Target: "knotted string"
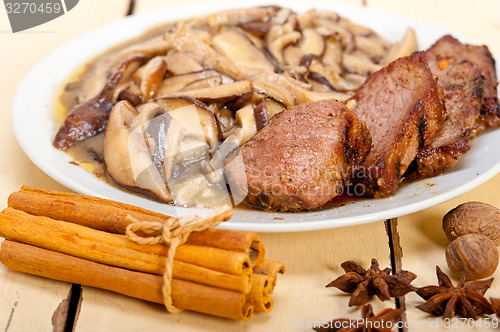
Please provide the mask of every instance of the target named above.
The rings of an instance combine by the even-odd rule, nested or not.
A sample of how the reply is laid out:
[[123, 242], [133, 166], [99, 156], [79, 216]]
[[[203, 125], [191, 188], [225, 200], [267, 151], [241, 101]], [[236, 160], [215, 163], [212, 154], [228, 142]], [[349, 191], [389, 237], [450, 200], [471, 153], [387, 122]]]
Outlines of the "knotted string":
[[[171, 313], [177, 313], [182, 311], [182, 309], [175, 307], [172, 300], [172, 277], [174, 258], [177, 247], [185, 243], [191, 232], [200, 231], [215, 227], [224, 221], [228, 220], [232, 214], [229, 206], [225, 206], [206, 218], [201, 218], [196, 215], [191, 215], [179, 218], [172, 217], [163, 222], [139, 221], [128, 214], [125, 219], [129, 223], [126, 229], [126, 236], [135, 243], [153, 245], [151, 244], [165, 243], [168, 247], [165, 265], [165, 271], [163, 275], [163, 282], [162, 291], [164, 304], [167, 310]], [[137, 234], [139, 231], [150, 236], [144, 237]]]

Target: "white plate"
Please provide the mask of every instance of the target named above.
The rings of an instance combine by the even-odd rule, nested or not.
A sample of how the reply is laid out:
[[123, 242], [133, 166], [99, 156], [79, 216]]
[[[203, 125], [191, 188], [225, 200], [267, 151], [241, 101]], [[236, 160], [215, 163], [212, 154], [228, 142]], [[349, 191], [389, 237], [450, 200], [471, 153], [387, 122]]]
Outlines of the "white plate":
[[[52, 143], [56, 130], [53, 120], [53, 107], [56, 94], [62, 83], [84, 62], [115, 44], [140, 34], [149, 27], [164, 22], [200, 15], [228, 8], [265, 5], [254, 1], [242, 3], [228, 1], [223, 2], [171, 8], [147, 14], [128, 17], [90, 32], [62, 46], [37, 63], [25, 77], [18, 88], [13, 103], [13, 125], [19, 143], [33, 162], [52, 178], [76, 192], [112, 199], [140, 206], [168, 214], [208, 213], [208, 209], [185, 209], [157, 203], [125, 192], [109, 185], [95, 177], [82, 168], [71, 164], [70, 159], [65, 153], [54, 148]], [[314, 230], [341, 227], [371, 222], [404, 215], [425, 209], [453, 198], [470, 190], [491, 178], [500, 171], [500, 130], [485, 132], [472, 141], [472, 149], [463, 157], [458, 165], [442, 176], [405, 185], [392, 198], [363, 200], [346, 203], [342, 206], [318, 211], [290, 214], [243, 210], [236, 210], [234, 217], [219, 228], [265, 232], [284, 232]], [[357, 23], [368, 26], [392, 41], [399, 41], [408, 26], [416, 30], [420, 48], [425, 49], [440, 37], [448, 32], [441, 28], [395, 14], [364, 8], [331, 3], [308, 1], [274, 0], [270, 3], [291, 8], [301, 13], [313, 8], [335, 11]]]

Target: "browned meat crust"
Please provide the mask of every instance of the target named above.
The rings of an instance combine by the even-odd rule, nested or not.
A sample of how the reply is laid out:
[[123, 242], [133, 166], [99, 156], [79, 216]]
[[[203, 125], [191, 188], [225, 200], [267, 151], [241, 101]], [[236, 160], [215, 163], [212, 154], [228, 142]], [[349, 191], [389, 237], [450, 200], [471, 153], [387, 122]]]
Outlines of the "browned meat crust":
[[246, 203], [259, 208], [283, 211], [297, 211], [314, 209], [323, 205], [341, 192], [350, 167], [361, 162], [369, 149], [371, 142], [366, 128], [352, 112], [348, 111], [343, 103], [335, 100], [326, 100], [317, 102], [307, 103], [292, 107], [273, 117], [268, 124], [240, 149], [242, 158], [233, 157], [232, 162], [227, 164], [226, 171], [233, 195], [246, 195]]
[[398, 59], [379, 71], [371, 74], [349, 103], [354, 113], [365, 122], [372, 138], [372, 148], [365, 160], [358, 168], [353, 181], [365, 185], [365, 195], [373, 197], [382, 197], [394, 195], [403, 175], [421, 147], [429, 141], [441, 124], [444, 110], [443, 99], [436, 82], [428, 66], [423, 52], [417, 52], [410, 56]]
[[432, 46], [426, 53], [427, 59], [432, 72], [438, 78], [438, 86], [442, 89], [445, 101], [445, 114], [443, 124], [429, 142], [422, 148], [405, 176], [410, 180], [439, 175], [457, 163], [461, 156], [469, 150], [469, 139], [479, 117], [483, 91], [483, 77], [476, 65], [469, 61], [465, 60], [458, 62], [453, 58], [440, 56]]
[[490, 127], [498, 127], [500, 124], [500, 109], [497, 91], [497, 80], [495, 62], [487, 46], [478, 46], [463, 44], [448, 34], [439, 39], [432, 47], [432, 54], [438, 54], [443, 57], [453, 58], [458, 62], [464, 60], [468, 60], [476, 65], [484, 77], [483, 96], [480, 111], [480, 116], [476, 122], [476, 127], [472, 134], [473, 135]]

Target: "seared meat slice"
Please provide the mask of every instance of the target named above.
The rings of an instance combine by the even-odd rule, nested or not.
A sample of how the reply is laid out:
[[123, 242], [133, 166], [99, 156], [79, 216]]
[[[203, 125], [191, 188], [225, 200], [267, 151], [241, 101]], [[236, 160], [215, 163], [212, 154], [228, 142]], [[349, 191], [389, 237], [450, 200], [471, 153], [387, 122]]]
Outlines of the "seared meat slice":
[[256, 208], [284, 211], [295, 211], [315, 209], [323, 205], [341, 192], [350, 167], [361, 162], [370, 148], [371, 140], [364, 124], [340, 102], [335, 100], [325, 100], [316, 102], [306, 103], [290, 108], [273, 117], [267, 125], [227, 160], [226, 171], [233, 196], [246, 197], [246, 203]]
[[473, 63], [477, 66], [484, 77], [483, 96], [480, 111], [480, 117], [477, 119], [475, 131], [471, 132], [473, 136], [481, 131], [490, 127], [496, 127], [500, 125], [500, 109], [497, 91], [497, 80], [495, 62], [487, 46], [478, 46], [463, 44], [448, 34], [439, 39], [430, 49], [428, 53], [438, 54], [442, 57], [447, 58], [454, 58], [458, 63], [463, 60], [467, 60]]
[[393, 195], [396, 191], [403, 175], [416, 155], [420, 147], [428, 143], [430, 139], [442, 123], [442, 117], [444, 110], [442, 95], [428, 66], [423, 52], [419, 52], [407, 57], [401, 58], [393, 62], [386, 67], [370, 75], [356, 94], [348, 103], [349, 107], [359, 118], [365, 122], [372, 138], [372, 148], [362, 165], [358, 167], [353, 179], [354, 183], [364, 185], [365, 195], [375, 197], [383, 197]]
[[483, 77], [476, 65], [466, 59], [459, 62], [454, 58], [446, 57], [436, 54], [432, 46], [426, 53], [427, 60], [432, 72], [438, 78], [438, 85], [443, 91], [445, 106], [444, 122], [437, 132], [419, 152], [416, 158], [405, 176], [410, 180], [439, 175], [456, 164], [461, 156], [470, 149], [468, 142], [472, 131], [480, 114], [479, 110], [481, 105], [483, 90]]

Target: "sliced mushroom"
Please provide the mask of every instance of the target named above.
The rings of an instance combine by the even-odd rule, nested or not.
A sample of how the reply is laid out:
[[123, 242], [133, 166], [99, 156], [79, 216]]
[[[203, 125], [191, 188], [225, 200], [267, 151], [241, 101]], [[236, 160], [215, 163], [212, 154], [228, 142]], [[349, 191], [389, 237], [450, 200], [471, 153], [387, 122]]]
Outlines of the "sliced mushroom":
[[193, 27], [197, 27], [205, 25], [212, 27], [227, 25], [238, 25], [253, 21], [263, 21], [269, 16], [274, 14], [276, 8], [270, 6], [268, 7], [259, 7], [239, 9], [233, 9], [222, 11], [217, 12], [193, 21], [191, 24]]
[[229, 137], [228, 136], [215, 152], [211, 162], [215, 169], [221, 169], [224, 165], [223, 161], [226, 156], [238, 147], [246, 142], [254, 136], [257, 132], [257, 126], [253, 110], [253, 104], [249, 104], [236, 112], [236, 122], [238, 126], [236, 128]]
[[163, 38], [163, 36], [158, 36], [136, 44], [134, 44], [118, 52], [114, 55], [113, 64], [112, 68], [118, 69], [125, 59], [129, 58], [135, 55], [140, 55], [146, 58], [150, 59], [156, 56], [161, 55], [165, 55], [169, 50], [173, 48], [173, 43]]
[[139, 87], [142, 97], [143, 102], [144, 102], [154, 97], [159, 85], [163, 78], [167, 70], [166, 62], [164, 57], [157, 56], [149, 61], [148, 63], [141, 67], [135, 72], [133, 77], [134, 81]]
[[342, 44], [344, 50], [348, 52], [352, 52], [356, 47], [354, 35], [350, 30], [338, 21], [327, 19], [320, 17], [316, 17], [318, 18], [314, 18], [313, 23], [316, 29], [319, 29], [320, 32], [325, 35], [338, 35]]
[[269, 121], [268, 114], [265, 101], [264, 100], [255, 105], [253, 111], [255, 119], [257, 131], [261, 130], [261, 129], [267, 125]]
[[284, 57], [284, 61], [288, 68], [292, 67], [296, 67], [300, 66], [301, 62], [301, 61], [305, 55], [304, 51], [299, 47], [294, 45], [289, 45], [284, 49], [283, 53]]
[[172, 76], [168, 77], [161, 82], [157, 90], [157, 98], [161, 98], [165, 96], [170, 93], [174, 93], [186, 89], [187, 86], [194, 83], [208, 78], [217, 77], [222, 77], [222, 83], [224, 84], [234, 82], [234, 79], [215, 70], [201, 70], [203, 71], [189, 73], [185, 74]]
[[272, 117], [277, 114], [284, 110], [286, 107], [282, 104], [273, 100], [265, 97], [262, 101], [255, 105], [253, 110], [256, 123], [257, 131], [258, 131], [267, 125]]
[[287, 106], [292, 106], [296, 104], [295, 96], [294, 96], [293, 92], [286, 88], [280, 85], [273, 84], [272, 81], [254, 81], [253, 84], [255, 91], [265, 95]]
[[283, 50], [286, 46], [290, 44], [295, 43], [301, 38], [301, 34], [297, 31], [293, 31], [286, 34], [282, 35], [271, 41], [267, 42], [267, 47], [272, 56], [277, 60], [280, 66], [284, 65], [284, 59]]
[[406, 56], [412, 53], [417, 50], [417, 42], [415, 32], [412, 28], [408, 28], [402, 40], [399, 42], [393, 45], [389, 51], [385, 56], [380, 63], [382, 66], [386, 66], [386, 65], [400, 57]]
[[135, 118], [140, 114], [131, 104], [125, 101], [120, 101], [113, 108], [106, 131], [104, 141], [104, 157], [109, 175], [113, 178], [116, 183], [130, 190], [158, 198], [163, 202], [172, 203], [173, 199], [161, 176], [156, 167], [153, 163], [150, 156], [150, 149], [146, 143], [144, 134]]
[[201, 79], [193, 82], [189, 84], [180, 91], [185, 91], [194, 90], [213, 87], [221, 85], [225, 82], [222, 76], [213, 76], [207, 78]]
[[326, 92], [335, 91], [335, 88], [334, 88], [326, 77], [316, 72], [309, 72], [307, 76], [307, 79], [310, 83], [315, 91], [322, 92]]
[[175, 75], [180, 75], [188, 73], [203, 71], [205, 68], [185, 53], [178, 51], [173, 50], [166, 55], [165, 60], [167, 64], [167, 68], [169, 72]]
[[360, 52], [349, 53], [345, 52], [347, 53], [343, 53], [343, 58], [342, 63], [347, 72], [352, 73], [363, 75], [367, 75], [379, 70], [383, 67], [382, 66], [373, 62], [374, 61], [365, 54]]
[[181, 97], [183, 96], [191, 98], [197, 99], [204, 102], [222, 102], [227, 101], [234, 100], [245, 94], [253, 91], [253, 86], [251, 81], [246, 80], [244, 81], [239, 81], [232, 83], [211, 87], [194, 90], [186, 91], [181, 91], [172, 93], [162, 94], [161, 98]]
[[327, 66], [331, 67], [340, 75], [342, 71], [341, 65], [342, 63], [342, 58], [343, 48], [340, 41], [340, 37], [336, 34], [326, 37], [325, 42], [325, 51], [322, 57], [322, 62]]
[[163, 98], [156, 101], [167, 113], [184, 107], [192, 105], [196, 106], [197, 116], [190, 121], [197, 121], [201, 126], [206, 141], [210, 147], [210, 153], [214, 152], [218, 144], [223, 138], [221, 129], [218, 121], [214, 114], [209, 110], [198, 102], [184, 97], [178, 98]]
[[143, 98], [140, 92], [138, 87], [134, 85], [133, 85], [126, 88], [128, 89], [121, 90], [119, 94], [118, 93], [117, 101], [122, 101], [122, 100], [130, 102], [134, 107], [138, 106], [139, 105], [143, 102]]
[[307, 28], [302, 31], [302, 38], [299, 44], [304, 54], [310, 54], [318, 56], [321, 56], [325, 50], [325, 41], [323, 36], [318, 33], [315, 29], [311, 28]]
[[367, 36], [355, 36], [356, 48], [360, 51], [365, 53], [376, 62], [380, 62], [381, 58], [387, 53], [387, 49], [385, 44], [378, 38], [374, 34]]
[[104, 130], [110, 114], [113, 105], [112, 101], [115, 88], [122, 75], [119, 71], [110, 79], [98, 95], [84, 103], [80, 104], [73, 108], [66, 118], [56, 134], [53, 144], [56, 148], [65, 150], [75, 143], [84, 139], [95, 135]]
[[229, 136], [229, 132], [233, 129], [235, 125], [235, 121], [234, 114], [232, 111], [225, 107], [218, 109], [217, 119], [218, 118], [223, 136], [224, 139], [228, 137]]
[[269, 21], [253, 21], [245, 23], [240, 24], [239, 27], [253, 36], [262, 37], [267, 33], [272, 25], [272, 22], [268, 20]]
[[242, 32], [234, 28], [222, 28], [212, 39], [212, 45], [215, 50], [221, 54], [231, 59], [237, 63], [253, 68], [264, 70], [274, 71], [274, 67], [268, 60], [264, 53], [252, 43], [248, 37]]

